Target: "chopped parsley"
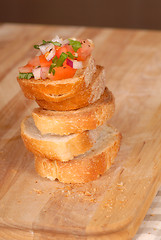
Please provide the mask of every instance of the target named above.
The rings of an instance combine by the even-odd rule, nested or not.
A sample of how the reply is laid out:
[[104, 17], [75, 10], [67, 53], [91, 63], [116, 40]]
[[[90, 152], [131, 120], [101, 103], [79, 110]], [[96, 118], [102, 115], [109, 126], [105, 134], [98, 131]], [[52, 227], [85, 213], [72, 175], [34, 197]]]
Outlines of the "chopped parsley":
[[[53, 69], [55, 71], [53, 68], [57, 66], [58, 57], [57, 56], [53, 56], [55, 57], [52, 59], [52, 64], [51, 64], [49, 69], [49, 73], [53, 72]], [[53, 76], [55, 73], [54, 71], [54, 73]]]
[[57, 62], [56, 67], [61, 67], [66, 59], [68, 58], [68, 55], [66, 53], [62, 52]]
[[38, 45], [34, 45], [35, 50], [36, 49], [39, 49], [39, 47], [46, 44], [51, 43], [54, 45], [59, 46], [63, 45], [58, 42], [48, 41], [42, 40], [42, 44]]
[[49, 72], [50, 73], [51, 73], [53, 69], [53, 68], [57, 65], [53, 63], [50, 65]]
[[52, 59], [52, 64], [51, 64], [49, 69], [49, 73], [53, 73], [54, 76], [55, 73], [55, 69], [53, 68], [58, 67], [64, 66], [63, 65], [64, 62], [68, 56], [66, 53], [62, 52], [59, 58], [56, 56]]
[[81, 42], [75, 40], [69, 39], [69, 45], [71, 45], [74, 51], [77, 52], [78, 49], [82, 47]]
[[52, 72], [54, 76], [55, 74], [55, 69], [53, 67]]
[[67, 52], [67, 53], [69, 57], [69, 58], [73, 59], [78, 58], [71, 53], [72, 52]]
[[58, 60], [58, 56], [57, 58], [56, 54], [52, 60], [53, 63], [56, 64]]
[[34, 77], [33, 73], [31, 72], [29, 73], [19, 73], [19, 79], [28, 79], [29, 81], [29, 79]]

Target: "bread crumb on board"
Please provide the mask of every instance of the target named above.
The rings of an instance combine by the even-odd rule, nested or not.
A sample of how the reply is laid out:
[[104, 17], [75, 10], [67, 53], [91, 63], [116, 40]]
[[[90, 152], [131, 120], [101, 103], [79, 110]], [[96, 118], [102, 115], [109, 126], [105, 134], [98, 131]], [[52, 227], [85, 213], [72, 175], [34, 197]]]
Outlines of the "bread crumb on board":
[[43, 193], [43, 191], [38, 189], [35, 189], [34, 187], [33, 191], [35, 191], [38, 195], [39, 193], [39, 195]]
[[[111, 189], [111, 187], [106, 185], [99, 185], [91, 183], [85, 184], [59, 184], [53, 187], [55, 188], [51, 189], [46, 189], [39, 187], [38, 188], [39, 182], [38, 180], [35, 180], [35, 185], [36, 187], [30, 192], [33, 193], [33, 190], [37, 195], [46, 194], [52, 198], [56, 196], [57, 195], [61, 194], [66, 198], [78, 199], [76, 201], [87, 202], [90, 204], [94, 204], [98, 203], [100, 199], [99, 196], [103, 194], [105, 190], [108, 191], [112, 190]], [[103, 207], [107, 208], [109, 204], [110, 203], [105, 203], [105, 206]], [[119, 187], [123, 185], [121, 182], [118, 186]]]
[[99, 192], [100, 188], [94, 187], [90, 184], [84, 187], [84, 184], [76, 184], [78, 185], [72, 184], [65, 184], [67, 185], [57, 186], [55, 187], [55, 191], [47, 193], [50, 195], [52, 195], [54, 196], [55, 194], [62, 193], [64, 196], [65, 197], [77, 198], [77, 200], [82, 201], [88, 201], [92, 203], [96, 203], [97, 201], [97, 196], [99, 196]]

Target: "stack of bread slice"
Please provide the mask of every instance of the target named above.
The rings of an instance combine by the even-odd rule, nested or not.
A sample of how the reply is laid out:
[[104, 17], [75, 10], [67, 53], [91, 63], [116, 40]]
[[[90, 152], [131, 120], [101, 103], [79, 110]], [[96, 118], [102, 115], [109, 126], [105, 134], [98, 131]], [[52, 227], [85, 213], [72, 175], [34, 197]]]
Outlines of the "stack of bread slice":
[[26, 97], [36, 101], [40, 107], [33, 110], [32, 115], [27, 117], [22, 121], [21, 128], [21, 135], [25, 145], [35, 156], [35, 167], [38, 174], [51, 180], [57, 179], [62, 182], [67, 183], [82, 183], [94, 180], [104, 173], [109, 169], [115, 158], [120, 147], [121, 135], [114, 127], [110, 126], [107, 122], [112, 116], [115, 108], [114, 97], [112, 93], [105, 85], [105, 72], [104, 67], [95, 64], [93, 57], [91, 55], [84, 63], [83, 68], [77, 70], [73, 78], [54, 81], [48, 79], [44, 80], [40, 79], [36, 80], [34, 78], [28, 79], [17, 79]]

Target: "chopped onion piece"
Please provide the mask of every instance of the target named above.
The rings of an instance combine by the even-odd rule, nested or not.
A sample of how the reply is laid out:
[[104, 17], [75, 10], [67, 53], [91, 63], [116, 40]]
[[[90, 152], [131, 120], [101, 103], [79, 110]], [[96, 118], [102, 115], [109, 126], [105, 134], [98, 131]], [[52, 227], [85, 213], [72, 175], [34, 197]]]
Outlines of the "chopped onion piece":
[[54, 57], [56, 50], [55, 52], [55, 47], [49, 52], [50, 53], [45, 56], [45, 57], [47, 61], [49, 61]]
[[67, 58], [67, 65], [73, 68], [73, 61], [71, 59]]
[[45, 54], [46, 52], [46, 45], [43, 45], [39, 47], [40, 50], [42, 54]]
[[58, 43], [63, 44], [63, 39], [62, 38], [58, 38], [60, 37], [56, 35], [55, 38], [52, 39], [52, 42], [60, 42]]
[[40, 79], [41, 77], [41, 68], [36, 68], [32, 70], [33, 74], [35, 79]]
[[83, 66], [82, 61], [72, 60], [67, 58], [67, 65], [68, 65], [74, 69], [78, 69], [83, 68]]
[[64, 40], [62, 45], [70, 44], [69, 43], [69, 41], [70, 40], [66, 39]]
[[41, 70], [41, 77], [42, 79], [46, 79], [48, 76], [49, 71], [49, 67], [42, 67]]
[[83, 67], [82, 61], [73, 60], [73, 68], [75, 69], [79, 69]]
[[47, 52], [48, 52], [52, 49], [54, 48], [55, 50], [55, 46], [51, 43], [47, 43], [49, 44], [42, 45], [41, 44], [39, 48], [43, 55]]
[[78, 57], [78, 53], [74, 52], [73, 55], [76, 57]]
[[69, 39], [76, 41], [76, 38], [72, 37], [72, 38]]

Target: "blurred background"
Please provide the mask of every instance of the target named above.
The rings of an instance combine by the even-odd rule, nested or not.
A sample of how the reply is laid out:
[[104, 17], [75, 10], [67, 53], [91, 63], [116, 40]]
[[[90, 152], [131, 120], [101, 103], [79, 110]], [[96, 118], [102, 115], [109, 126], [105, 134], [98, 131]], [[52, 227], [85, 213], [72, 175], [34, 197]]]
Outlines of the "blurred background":
[[132, 28], [153, 29], [161, 29], [161, 0], [12, 0], [1, 1], [0, 10], [0, 22], [28, 23], [39, 24], [66, 25], [91, 26], [98, 27]]

